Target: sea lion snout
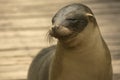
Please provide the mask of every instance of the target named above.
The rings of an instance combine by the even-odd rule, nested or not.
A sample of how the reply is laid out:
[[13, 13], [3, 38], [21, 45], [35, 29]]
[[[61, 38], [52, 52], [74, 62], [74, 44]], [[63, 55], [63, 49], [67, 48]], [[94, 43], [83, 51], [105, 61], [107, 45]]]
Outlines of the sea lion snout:
[[55, 32], [61, 27], [59, 26], [55, 26], [51, 28], [53, 32]]
[[51, 36], [57, 38], [61, 38], [69, 36], [71, 33], [72, 35], [72, 31], [68, 28], [64, 26], [55, 26], [51, 28], [50, 33]]

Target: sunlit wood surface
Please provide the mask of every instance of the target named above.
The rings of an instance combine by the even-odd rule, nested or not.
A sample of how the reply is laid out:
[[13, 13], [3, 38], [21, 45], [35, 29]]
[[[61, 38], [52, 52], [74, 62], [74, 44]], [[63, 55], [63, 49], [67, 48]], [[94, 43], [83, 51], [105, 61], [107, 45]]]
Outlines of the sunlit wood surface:
[[68, 4], [75, 2], [81, 2], [88, 5], [93, 11], [96, 16], [101, 31], [103, 36], [109, 47], [111, 52], [113, 65], [114, 75], [114, 80], [120, 80], [120, 0], [51, 0], [4, 0], [0, 0], [0, 80], [26, 80], [26, 79], [28, 68], [32, 60], [37, 53], [43, 48], [49, 46], [49, 45], [46, 39], [46, 34], [48, 30], [51, 25], [51, 19], [52, 17], [56, 12], [58, 10], [62, 7]]

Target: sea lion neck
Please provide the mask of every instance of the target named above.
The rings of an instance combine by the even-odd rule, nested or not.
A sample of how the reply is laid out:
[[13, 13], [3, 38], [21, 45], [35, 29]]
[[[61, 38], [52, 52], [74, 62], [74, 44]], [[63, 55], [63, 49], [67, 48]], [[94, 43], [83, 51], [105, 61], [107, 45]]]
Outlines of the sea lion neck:
[[73, 49], [78, 47], [78, 45], [79, 45], [83, 46], [82, 45], [80, 40], [79, 43], [77, 37], [75, 37], [71, 39], [62, 40], [58, 40], [57, 44], [58, 46], [63, 48], [66, 49]]

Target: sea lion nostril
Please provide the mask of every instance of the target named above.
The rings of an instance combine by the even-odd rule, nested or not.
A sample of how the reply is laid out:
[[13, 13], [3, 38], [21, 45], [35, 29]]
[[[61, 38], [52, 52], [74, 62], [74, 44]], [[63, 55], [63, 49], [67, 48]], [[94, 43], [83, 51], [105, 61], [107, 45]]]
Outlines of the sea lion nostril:
[[60, 26], [55, 26], [53, 27], [52, 28], [53, 32], [54, 31], [60, 28], [58, 27]]
[[53, 29], [51, 30], [55, 32], [56, 31], [55, 27], [50, 28]]
[[56, 29], [59, 29], [60, 26], [55, 26]]

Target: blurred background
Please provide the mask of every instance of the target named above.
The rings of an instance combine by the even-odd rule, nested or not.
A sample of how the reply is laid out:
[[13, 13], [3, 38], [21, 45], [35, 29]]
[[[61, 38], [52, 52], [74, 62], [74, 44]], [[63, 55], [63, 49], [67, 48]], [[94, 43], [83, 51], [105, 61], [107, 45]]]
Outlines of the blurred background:
[[49, 46], [49, 44], [46, 39], [46, 34], [48, 30], [51, 25], [51, 19], [56, 12], [62, 7], [68, 4], [73, 3], [83, 3], [87, 5], [91, 8], [95, 15], [101, 31], [104, 38], [107, 43], [110, 50], [111, 51], [113, 68], [114, 74], [114, 80], [120, 80], [120, 0], [0, 0], [0, 80], [26, 80], [27, 72], [30, 64], [35, 55], [43, 48]]

